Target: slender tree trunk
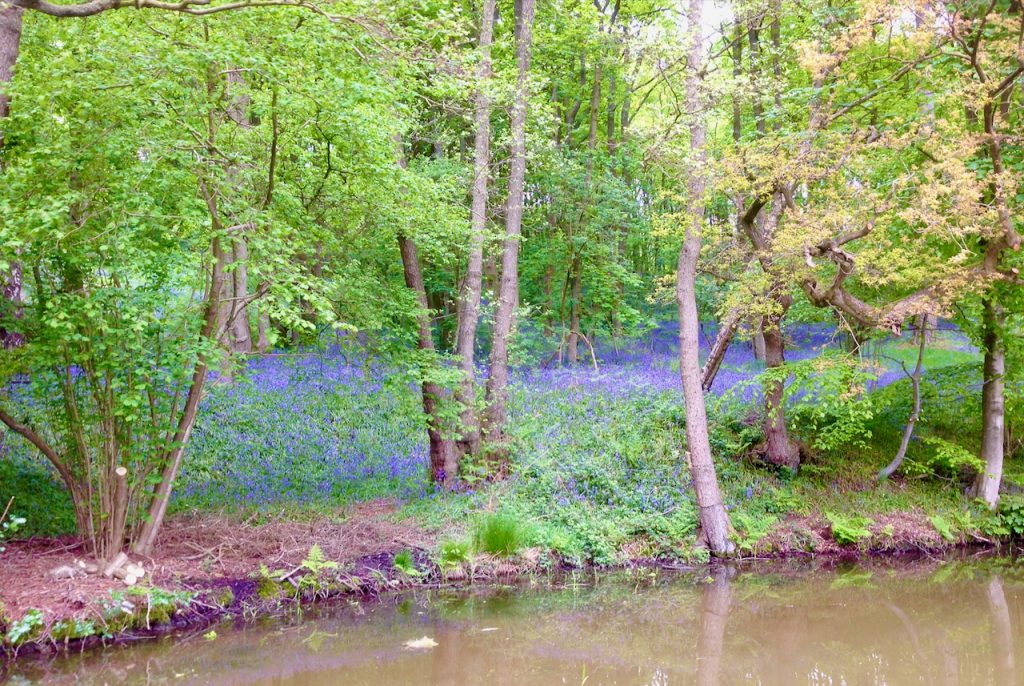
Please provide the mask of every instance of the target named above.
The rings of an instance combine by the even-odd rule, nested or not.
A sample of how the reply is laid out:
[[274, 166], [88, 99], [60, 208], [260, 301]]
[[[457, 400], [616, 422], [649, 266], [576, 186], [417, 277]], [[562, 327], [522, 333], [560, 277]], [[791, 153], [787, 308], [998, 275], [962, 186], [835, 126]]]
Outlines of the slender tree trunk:
[[271, 327], [269, 313], [264, 309], [260, 309], [258, 316], [258, 335], [256, 345], [256, 349], [260, 354], [264, 354], [268, 352], [270, 348], [269, 333]]
[[[228, 264], [232, 265], [231, 273], [226, 280], [221, 319], [223, 343], [228, 352], [241, 353], [251, 353], [253, 349], [252, 332], [248, 314], [248, 246], [244, 233], [252, 227], [251, 223], [244, 223], [232, 229], [224, 249]], [[227, 90], [231, 98], [226, 111], [228, 118], [244, 130], [252, 126], [249, 111], [252, 99], [244, 92], [245, 80], [244, 73], [237, 69], [231, 69], [226, 72]], [[227, 177], [240, 193], [244, 193], [240, 170], [234, 165], [226, 170]]]
[[684, 242], [679, 256], [676, 289], [680, 326], [680, 366], [685, 404], [686, 430], [690, 470], [698, 506], [702, 537], [714, 555], [727, 555], [735, 548], [729, 538], [730, 524], [721, 496], [711, 450], [699, 359], [699, 322], [696, 298], [696, 281], [704, 217], [706, 138], [700, 91], [700, 66], [703, 62], [703, 43], [701, 35], [703, 0], [690, 0], [687, 18], [690, 29], [689, 73], [686, 82], [686, 105], [690, 118], [690, 141], [693, 163], [688, 184], [689, 207], [691, 218], [686, 227]]
[[491, 357], [491, 371], [486, 388], [487, 416], [485, 429], [487, 438], [495, 447], [495, 456], [502, 462], [507, 456], [505, 441], [505, 429], [507, 420], [509, 343], [515, 320], [515, 311], [518, 301], [518, 258], [523, 210], [526, 163], [526, 126], [529, 91], [528, 81], [532, 46], [532, 32], [536, 0], [516, 0], [516, 48], [518, 73], [511, 116], [511, 128], [512, 140], [506, 214], [506, 234], [503, 246], [502, 267], [498, 304], [495, 321]]
[[[164, 461], [164, 468], [150, 501], [148, 515], [135, 538], [134, 550], [139, 554], [148, 555], [152, 552], [156, 539], [164, 520], [174, 484], [182, 463], [185, 450], [194, 427], [209, 368], [209, 360], [201, 352], [194, 369], [183, 409], [170, 448]], [[207, 194], [207, 202], [211, 210], [214, 237], [211, 246], [213, 261], [206, 305], [205, 321], [200, 336], [208, 340], [214, 340], [221, 325], [219, 314], [221, 310], [219, 299], [224, 291], [226, 278], [225, 271], [226, 259], [220, 236], [221, 231], [214, 196]]]
[[882, 480], [891, 476], [901, 465], [905, 458], [914, 429], [920, 416], [921, 404], [921, 379], [923, 368], [923, 360], [928, 338], [926, 331], [929, 315], [922, 315], [920, 319], [921, 325], [917, 332], [918, 346], [918, 355], [914, 370], [911, 375], [913, 403], [911, 412], [902, 436], [901, 443], [893, 460], [877, 474], [877, 479]]
[[703, 391], [708, 392], [711, 388], [723, 361], [729, 346], [736, 333], [741, 319], [739, 309], [734, 309], [727, 314], [722, 323], [715, 340], [710, 350], [701, 373]]
[[[9, 98], [5, 91], [12, 79], [15, 65], [19, 54], [23, 12], [22, 8], [4, 7], [0, 10], [0, 120], [7, 118], [9, 111]], [[14, 320], [21, 319], [22, 287], [22, 265], [18, 262], [12, 262], [7, 274], [0, 277], [0, 285], [4, 302], [0, 306], [8, 312], [0, 311], [0, 349], [11, 349], [24, 344], [25, 339], [22, 333], [2, 326], [3, 320], [7, 318]], [[3, 125], [0, 121], [0, 149], [4, 139]]]
[[252, 330], [248, 312], [248, 304], [245, 299], [249, 296], [248, 271], [249, 252], [247, 243], [244, 235], [239, 235], [233, 239], [233, 252], [235, 261], [237, 265], [232, 274], [232, 288], [234, 297], [232, 310], [231, 331], [230, 336], [234, 352], [249, 353], [253, 352]]
[[[456, 483], [458, 468], [456, 447], [453, 440], [444, 436], [443, 429], [439, 416], [439, 405], [443, 398], [443, 390], [436, 382], [423, 381], [421, 386], [423, 410], [427, 419], [431, 476], [434, 482], [450, 488]], [[401, 254], [406, 285], [415, 294], [420, 309], [417, 315], [418, 331], [418, 346], [421, 351], [432, 354], [435, 350], [431, 328], [428, 305], [417, 249], [413, 241], [399, 234], [398, 241]]]
[[580, 334], [580, 325], [582, 290], [582, 257], [577, 253], [572, 264], [572, 285], [570, 303], [570, 330], [567, 345], [567, 355], [568, 361], [572, 366], [579, 362], [578, 345]]
[[613, 70], [609, 75], [609, 86], [607, 102], [606, 123], [606, 143], [608, 152], [610, 156], [614, 155], [617, 149], [616, 132], [617, 127], [616, 116], [616, 106], [615, 102], [617, 82], [615, 73]]
[[476, 408], [475, 363], [474, 354], [482, 291], [483, 269], [483, 247], [486, 225], [490, 155], [490, 127], [491, 105], [487, 87], [492, 72], [490, 50], [492, 40], [496, 0], [483, 0], [479, 45], [481, 56], [477, 74], [480, 84], [475, 97], [475, 128], [474, 180], [472, 189], [471, 232], [467, 272], [461, 290], [456, 342], [456, 349], [463, 378], [458, 388], [456, 398], [463, 408], [461, 416], [462, 436], [457, 445], [463, 454], [478, 454], [480, 446], [480, 431]]
[[984, 472], [977, 476], [974, 487], [975, 495], [983, 499], [993, 509], [998, 505], [1000, 487], [1003, 469], [1004, 451], [1005, 402], [1004, 398], [1005, 350], [1002, 338], [1003, 313], [998, 303], [990, 296], [984, 300], [983, 324], [984, 328], [984, 352], [982, 406], [982, 436], [981, 459], [985, 464]]
[[[791, 441], [786, 424], [784, 405], [784, 380], [775, 380], [766, 384], [764, 390], [764, 414], [765, 454], [767, 459], [771, 464], [796, 471], [799, 467], [800, 458], [798, 447]], [[784, 365], [784, 340], [781, 324], [783, 314], [765, 317], [762, 329], [765, 345], [765, 363], [767, 369], [775, 369]], [[790, 300], [788, 296], [782, 298], [784, 310], [788, 309]]]

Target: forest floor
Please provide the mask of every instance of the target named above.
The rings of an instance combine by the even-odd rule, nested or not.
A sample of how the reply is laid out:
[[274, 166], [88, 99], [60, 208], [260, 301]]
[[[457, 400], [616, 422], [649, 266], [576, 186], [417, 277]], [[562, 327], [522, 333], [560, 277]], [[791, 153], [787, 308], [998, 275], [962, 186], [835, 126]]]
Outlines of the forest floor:
[[[384, 572], [390, 568], [390, 557], [400, 550], [421, 550], [429, 548], [437, 537], [410, 519], [394, 517], [397, 506], [393, 501], [378, 500], [354, 505], [332, 517], [317, 516], [300, 521], [253, 516], [244, 521], [213, 515], [171, 517], [162, 531], [156, 557], [131, 557], [148, 571], [145, 584], [170, 590], [209, 590], [228, 581], [253, 579], [262, 564], [271, 570], [299, 567], [314, 545], [319, 546], [325, 558], [357, 571], [356, 564], [380, 558]], [[49, 538], [37, 538], [9, 543], [0, 566], [0, 601], [8, 617], [15, 618], [34, 608], [42, 611], [47, 624], [81, 615], [102, 621], [103, 602], [111, 600], [111, 591], [125, 590], [123, 582], [98, 575], [80, 574], [70, 578], [56, 578], [51, 570], [74, 567], [77, 560], [87, 560], [74, 537]]]

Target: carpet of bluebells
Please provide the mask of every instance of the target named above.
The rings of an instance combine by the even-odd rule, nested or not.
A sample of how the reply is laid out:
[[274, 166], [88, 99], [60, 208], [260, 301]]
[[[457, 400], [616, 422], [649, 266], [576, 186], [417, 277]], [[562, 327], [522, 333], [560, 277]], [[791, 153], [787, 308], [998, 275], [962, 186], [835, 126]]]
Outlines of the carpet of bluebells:
[[[452, 514], [471, 512], [492, 501], [495, 489], [468, 488], [456, 495], [438, 493], [427, 477], [428, 452], [419, 395], [407, 377], [383, 365], [333, 350], [254, 357], [232, 383], [213, 383], [203, 405], [173, 499], [174, 511], [303, 508], [327, 508], [382, 496]], [[523, 365], [514, 372], [510, 405], [510, 432], [513, 442], [513, 475], [499, 486], [502, 507], [541, 524], [542, 544], [583, 559], [613, 560], [619, 547], [634, 538], [671, 541], [695, 527], [696, 518], [683, 455], [684, 431], [676, 326], [665, 325], [639, 339], [598, 345], [596, 370], [588, 358], [575, 367]], [[735, 341], [714, 384], [712, 402], [749, 409], [758, 401], [760, 365], [748, 340]], [[788, 327], [787, 361], [799, 363], [842, 348], [835, 331], [824, 324]], [[733, 460], [725, 460], [719, 465], [730, 509], [758, 495], [758, 483]], [[719, 455], [739, 453], [729, 431], [720, 431], [724, 411], [713, 407], [712, 440]], [[898, 365], [879, 366], [871, 387], [879, 388], [904, 376]], [[702, 333], [702, 354], [706, 352], [716, 332], [708, 326]], [[967, 342], [957, 340], [953, 346], [968, 350]], [[473, 464], [465, 472], [472, 479]]]
[[[190, 456], [177, 487], [176, 507], [203, 508], [334, 502], [386, 495], [407, 499], [427, 497], [434, 492], [427, 478], [427, 447], [416, 394], [407, 387], [390, 384], [388, 369], [361, 364], [341, 354], [319, 353], [271, 356], [254, 360], [241, 379], [230, 385], [215, 385], [205, 401], [190, 447]], [[560, 459], [561, 473], [569, 473], [564, 498], [595, 498], [592, 477], [573, 478], [573, 465], [590, 474], [612, 466], [615, 473], [629, 473], [652, 461], [646, 440], [617, 440], [614, 435], [646, 424], [652, 417], [651, 408], [679, 405], [678, 330], [664, 325], [643, 340], [598, 347], [598, 370], [588, 362], [574, 367], [522, 368], [515, 372], [510, 422], [523, 456], [516, 462], [524, 474], [547, 459]], [[746, 384], [741, 391], [749, 400], [757, 388], [748, 382], [760, 371], [749, 342], [732, 345], [715, 383], [716, 394]], [[632, 491], [629, 496], [648, 499], [650, 508], [665, 510], [677, 504], [682, 479], [676, 459], [660, 480], [649, 480], [651, 474], [639, 475], [645, 491]], [[818, 325], [789, 332], [794, 345], [787, 359], [804, 359], [835, 343], [832, 330]], [[706, 348], [715, 332], [707, 330], [701, 345]], [[639, 448], [647, 456], [630, 455]]]
[[[389, 371], [326, 352], [305, 355], [271, 356], [254, 360], [241, 381], [215, 387], [207, 398], [176, 493], [175, 509], [332, 504], [383, 496], [408, 501], [436, 496], [427, 476], [427, 448], [417, 393], [406, 383], [394, 383]], [[555, 505], [566, 517], [574, 507], [601, 507], [605, 515], [621, 508], [624, 521], [638, 522], [636, 515], [678, 513], [692, 509], [684, 463], [679, 454], [683, 431], [677, 328], [663, 325], [642, 339], [598, 346], [596, 371], [589, 360], [574, 367], [524, 367], [515, 371], [509, 421], [515, 447], [512, 487], [544, 513]], [[718, 395], [731, 394], [748, 403], [757, 399], [759, 366], [749, 342], [737, 340], [730, 348], [712, 391]], [[787, 329], [789, 362], [809, 359], [841, 346], [833, 329], [824, 325], [801, 325]], [[896, 368], [880, 372], [874, 385], [884, 385], [903, 376]], [[709, 327], [701, 336], [704, 354], [716, 332]]]

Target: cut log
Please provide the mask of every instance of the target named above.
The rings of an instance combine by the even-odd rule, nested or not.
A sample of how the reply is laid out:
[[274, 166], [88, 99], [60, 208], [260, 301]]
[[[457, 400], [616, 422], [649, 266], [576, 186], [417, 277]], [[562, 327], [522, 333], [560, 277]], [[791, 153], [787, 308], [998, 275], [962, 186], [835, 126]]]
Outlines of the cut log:
[[103, 577], [111, 578], [128, 562], [128, 555], [122, 551], [117, 554], [104, 568], [103, 573]]
[[119, 466], [114, 471], [114, 483], [113, 487], [111, 519], [109, 527], [109, 537], [105, 554], [109, 555], [114, 550], [119, 550], [123, 547], [128, 504], [128, 492], [127, 477], [128, 471], [124, 466]]

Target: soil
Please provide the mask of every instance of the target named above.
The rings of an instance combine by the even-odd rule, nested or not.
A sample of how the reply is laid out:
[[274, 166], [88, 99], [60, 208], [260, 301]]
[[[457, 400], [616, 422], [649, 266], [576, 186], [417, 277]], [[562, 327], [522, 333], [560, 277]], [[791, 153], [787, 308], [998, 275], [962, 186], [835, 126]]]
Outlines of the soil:
[[[228, 579], [237, 586], [265, 564], [269, 569], [290, 569], [299, 565], [314, 544], [319, 546], [327, 559], [352, 567], [352, 574], [366, 573], [370, 568], [388, 568], [395, 551], [425, 549], [436, 536], [408, 520], [396, 520], [394, 502], [378, 500], [352, 506], [331, 517], [324, 516], [301, 521], [240, 521], [220, 516], [178, 516], [169, 519], [161, 532], [155, 557], [131, 555], [132, 561], [143, 564], [151, 585], [169, 589], [214, 589], [225, 586]], [[42, 610], [45, 623], [96, 612], [96, 599], [109, 598], [109, 590], [126, 588], [122, 582], [95, 574], [55, 580], [49, 571], [88, 558], [74, 538], [60, 539], [33, 539], [8, 543], [0, 565], [0, 617], [18, 618], [31, 608]]]

